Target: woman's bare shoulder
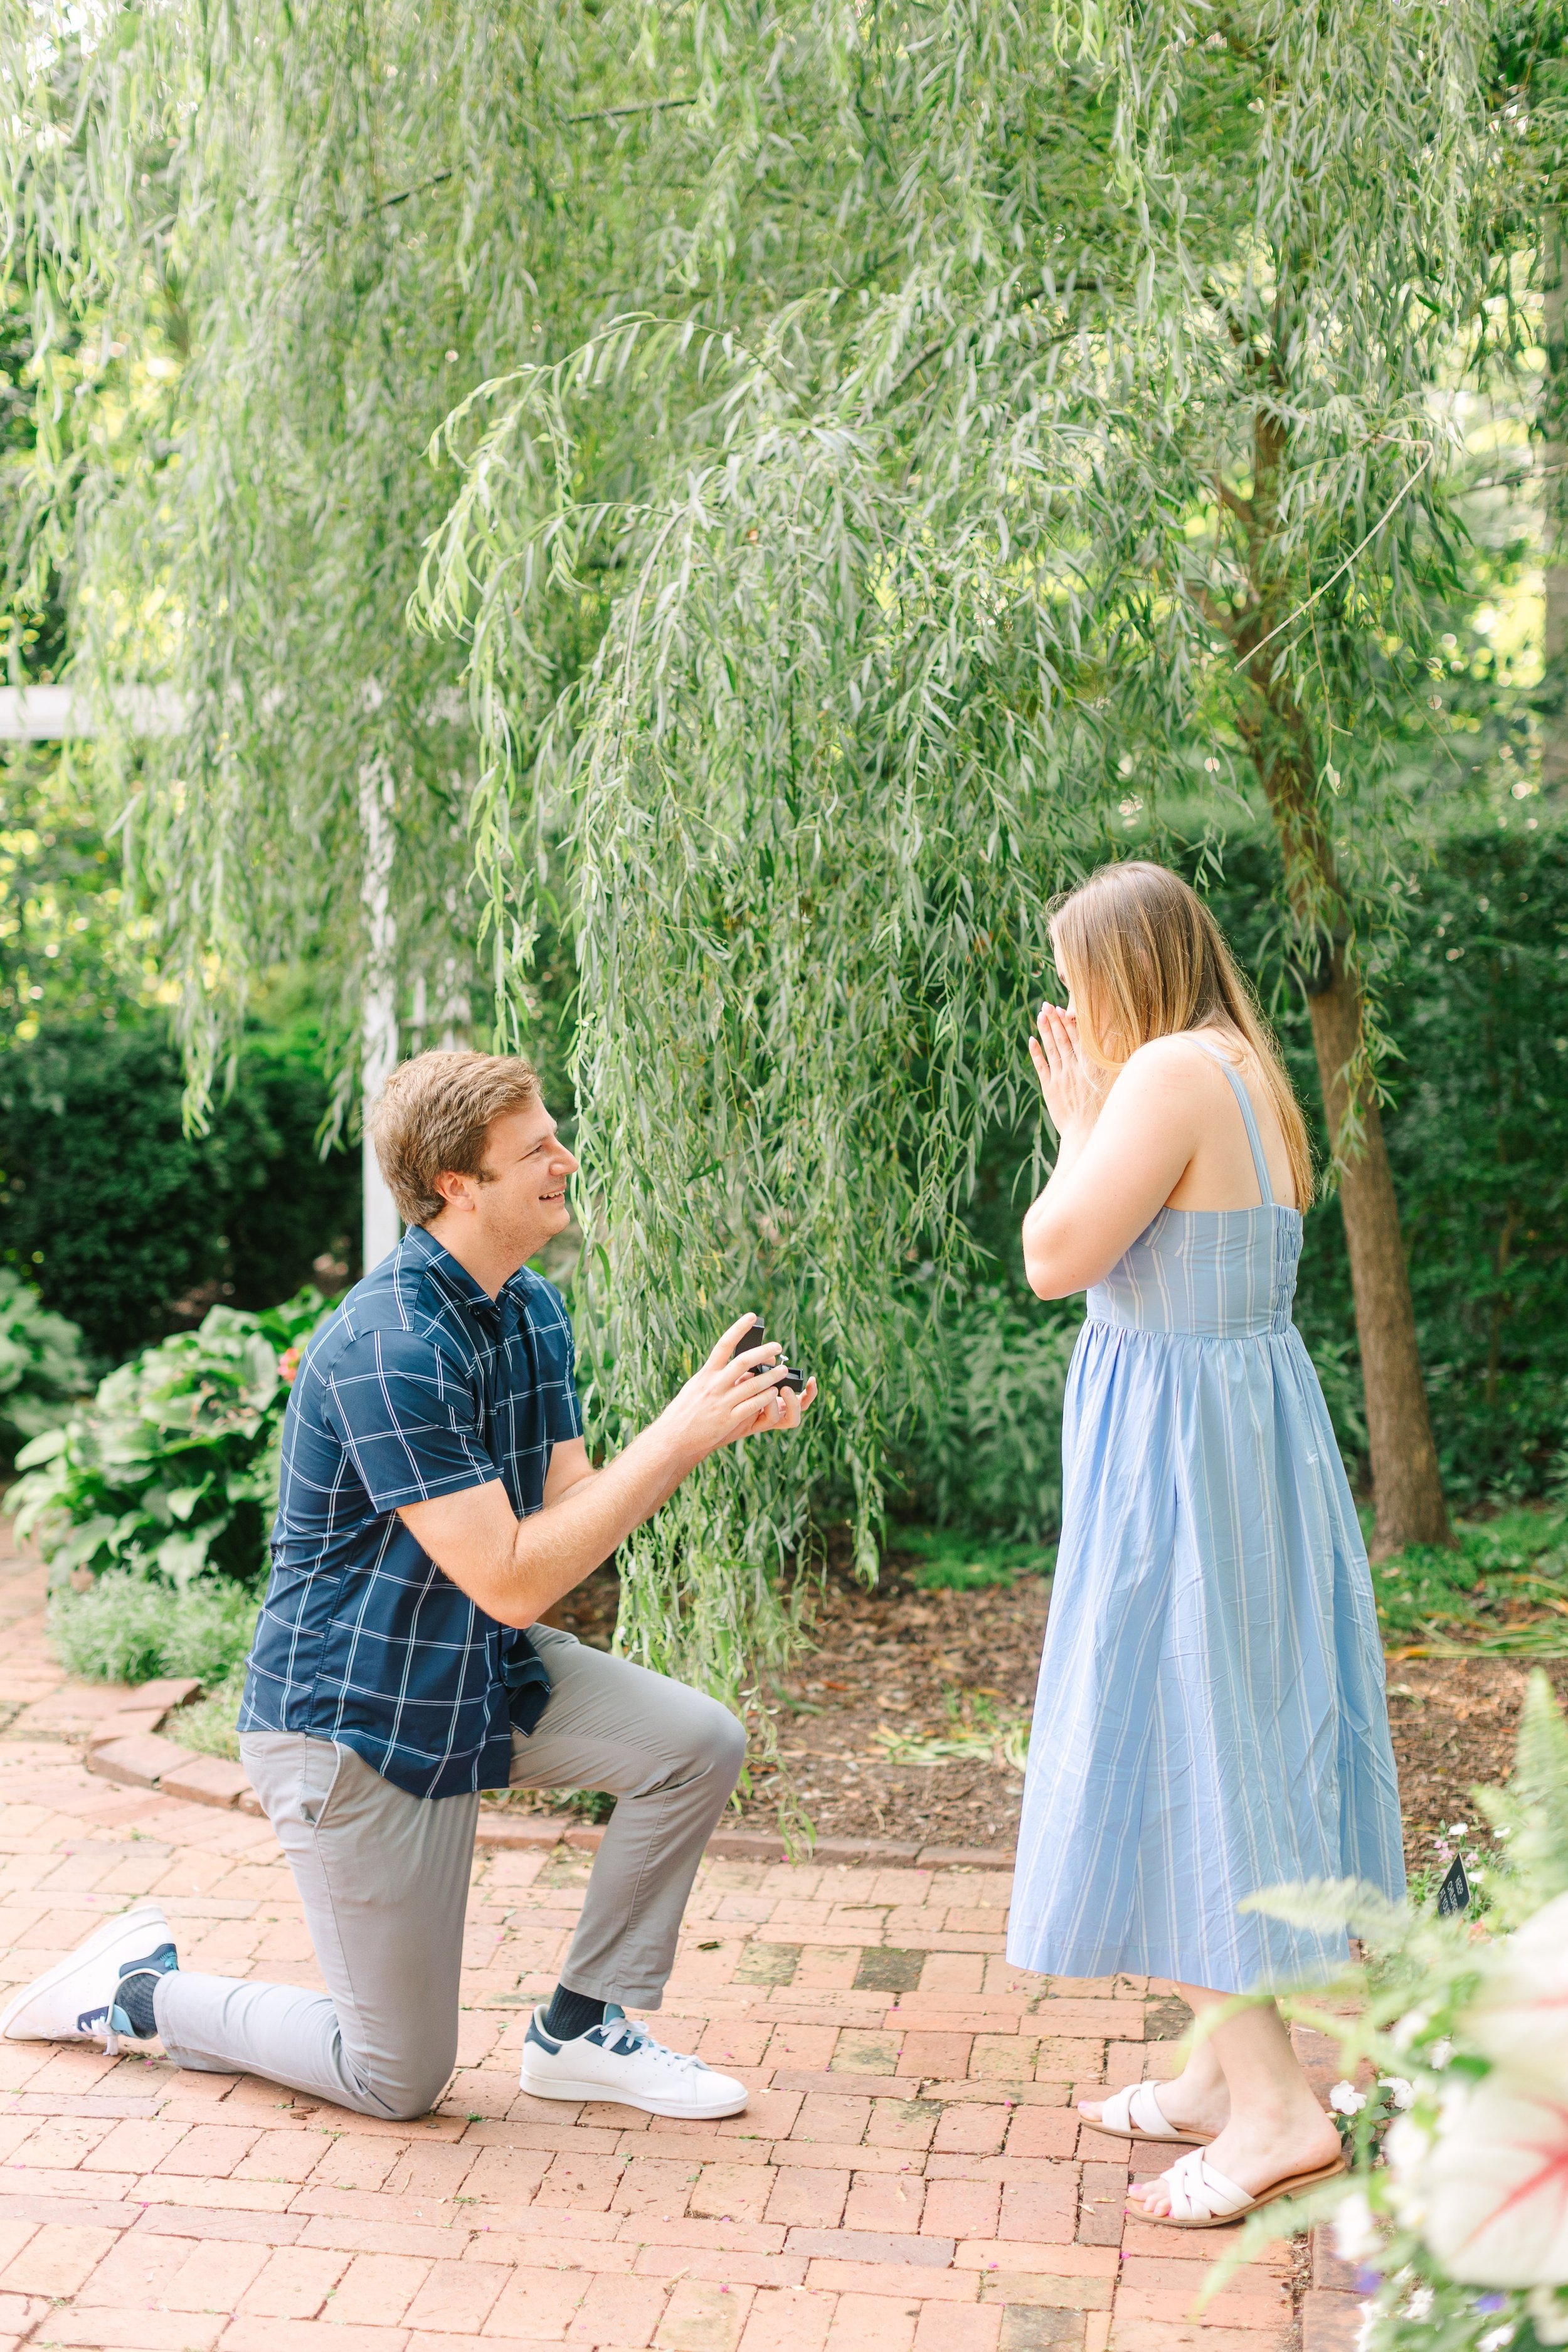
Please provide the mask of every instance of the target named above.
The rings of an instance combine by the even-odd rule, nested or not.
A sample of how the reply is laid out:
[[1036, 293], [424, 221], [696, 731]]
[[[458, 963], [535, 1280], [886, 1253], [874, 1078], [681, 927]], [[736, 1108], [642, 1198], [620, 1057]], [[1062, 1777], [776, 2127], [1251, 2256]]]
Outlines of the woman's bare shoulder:
[[1219, 1041], [1207, 1042], [1195, 1032], [1182, 1032], [1150, 1039], [1134, 1052], [1123, 1067], [1121, 1076], [1134, 1079], [1135, 1085], [1155, 1087], [1184, 1086], [1212, 1074], [1217, 1075], [1215, 1055], [1226, 1050]]

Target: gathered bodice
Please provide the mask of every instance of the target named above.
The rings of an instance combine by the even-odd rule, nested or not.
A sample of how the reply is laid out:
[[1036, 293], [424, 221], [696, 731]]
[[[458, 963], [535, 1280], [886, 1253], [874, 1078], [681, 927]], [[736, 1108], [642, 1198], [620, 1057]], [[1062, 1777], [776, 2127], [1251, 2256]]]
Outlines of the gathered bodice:
[[1300, 1210], [1275, 1202], [1254, 1113], [1242, 1079], [1224, 1056], [1205, 1046], [1228, 1077], [1243, 1117], [1261, 1197], [1256, 1207], [1216, 1211], [1180, 1211], [1165, 1206], [1087, 1297], [1088, 1321], [1144, 1330], [1237, 1339], [1289, 1329], [1304, 1226]]

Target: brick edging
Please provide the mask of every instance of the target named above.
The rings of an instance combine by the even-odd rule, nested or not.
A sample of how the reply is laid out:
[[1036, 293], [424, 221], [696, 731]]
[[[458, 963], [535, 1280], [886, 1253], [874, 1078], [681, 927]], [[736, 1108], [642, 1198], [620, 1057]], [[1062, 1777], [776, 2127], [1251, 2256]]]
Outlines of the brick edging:
[[[88, 1749], [87, 1769], [122, 1785], [148, 1788], [191, 1801], [257, 1815], [262, 1809], [240, 1764], [188, 1750], [157, 1731], [174, 1704], [167, 1685], [143, 1687], [118, 1717], [108, 1717]], [[825, 1838], [794, 1850], [779, 1833], [721, 1826], [708, 1841], [707, 1854], [721, 1859], [802, 1862], [900, 1868], [1012, 1871], [1014, 1850], [931, 1846], [889, 1841]], [[557, 1847], [596, 1850], [604, 1829], [563, 1816], [521, 1814], [480, 1804], [477, 1845], [491, 1849]]]

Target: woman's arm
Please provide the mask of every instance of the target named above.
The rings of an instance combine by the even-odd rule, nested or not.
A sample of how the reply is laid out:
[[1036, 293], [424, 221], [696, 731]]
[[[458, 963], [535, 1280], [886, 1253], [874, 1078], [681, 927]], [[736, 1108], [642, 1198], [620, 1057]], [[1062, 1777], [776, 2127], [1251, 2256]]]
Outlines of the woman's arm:
[[1069, 1296], [1101, 1279], [1168, 1200], [1191, 1160], [1198, 1141], [1199, 1101], [1184, 1063], [1193, 1047], [1184, 1039], [1160, 1039], [1139, 1050], [1102, 1096], [1081, 1055], [1074, 1016], [1047, 1004], [1029, 1045], [1047, 1111], [1061, 1140], [1056, 1168], [1023, 1221], [1025, 1267], [1033, 1290], [1044, 1299]]

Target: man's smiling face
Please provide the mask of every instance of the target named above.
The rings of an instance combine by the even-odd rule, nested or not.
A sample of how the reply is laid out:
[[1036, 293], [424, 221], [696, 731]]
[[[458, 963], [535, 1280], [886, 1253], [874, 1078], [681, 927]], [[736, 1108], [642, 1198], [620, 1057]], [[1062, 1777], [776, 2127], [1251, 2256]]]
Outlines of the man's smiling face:
[[490, 1123], [479, 1180], [470, 1180], [478, 1228], [487, 1244], [525, 1262], [570, 1222], [565, 1186], [579, 1163], [556, 1135], [555, 1123], [542, 1102], [500, 1115]]

